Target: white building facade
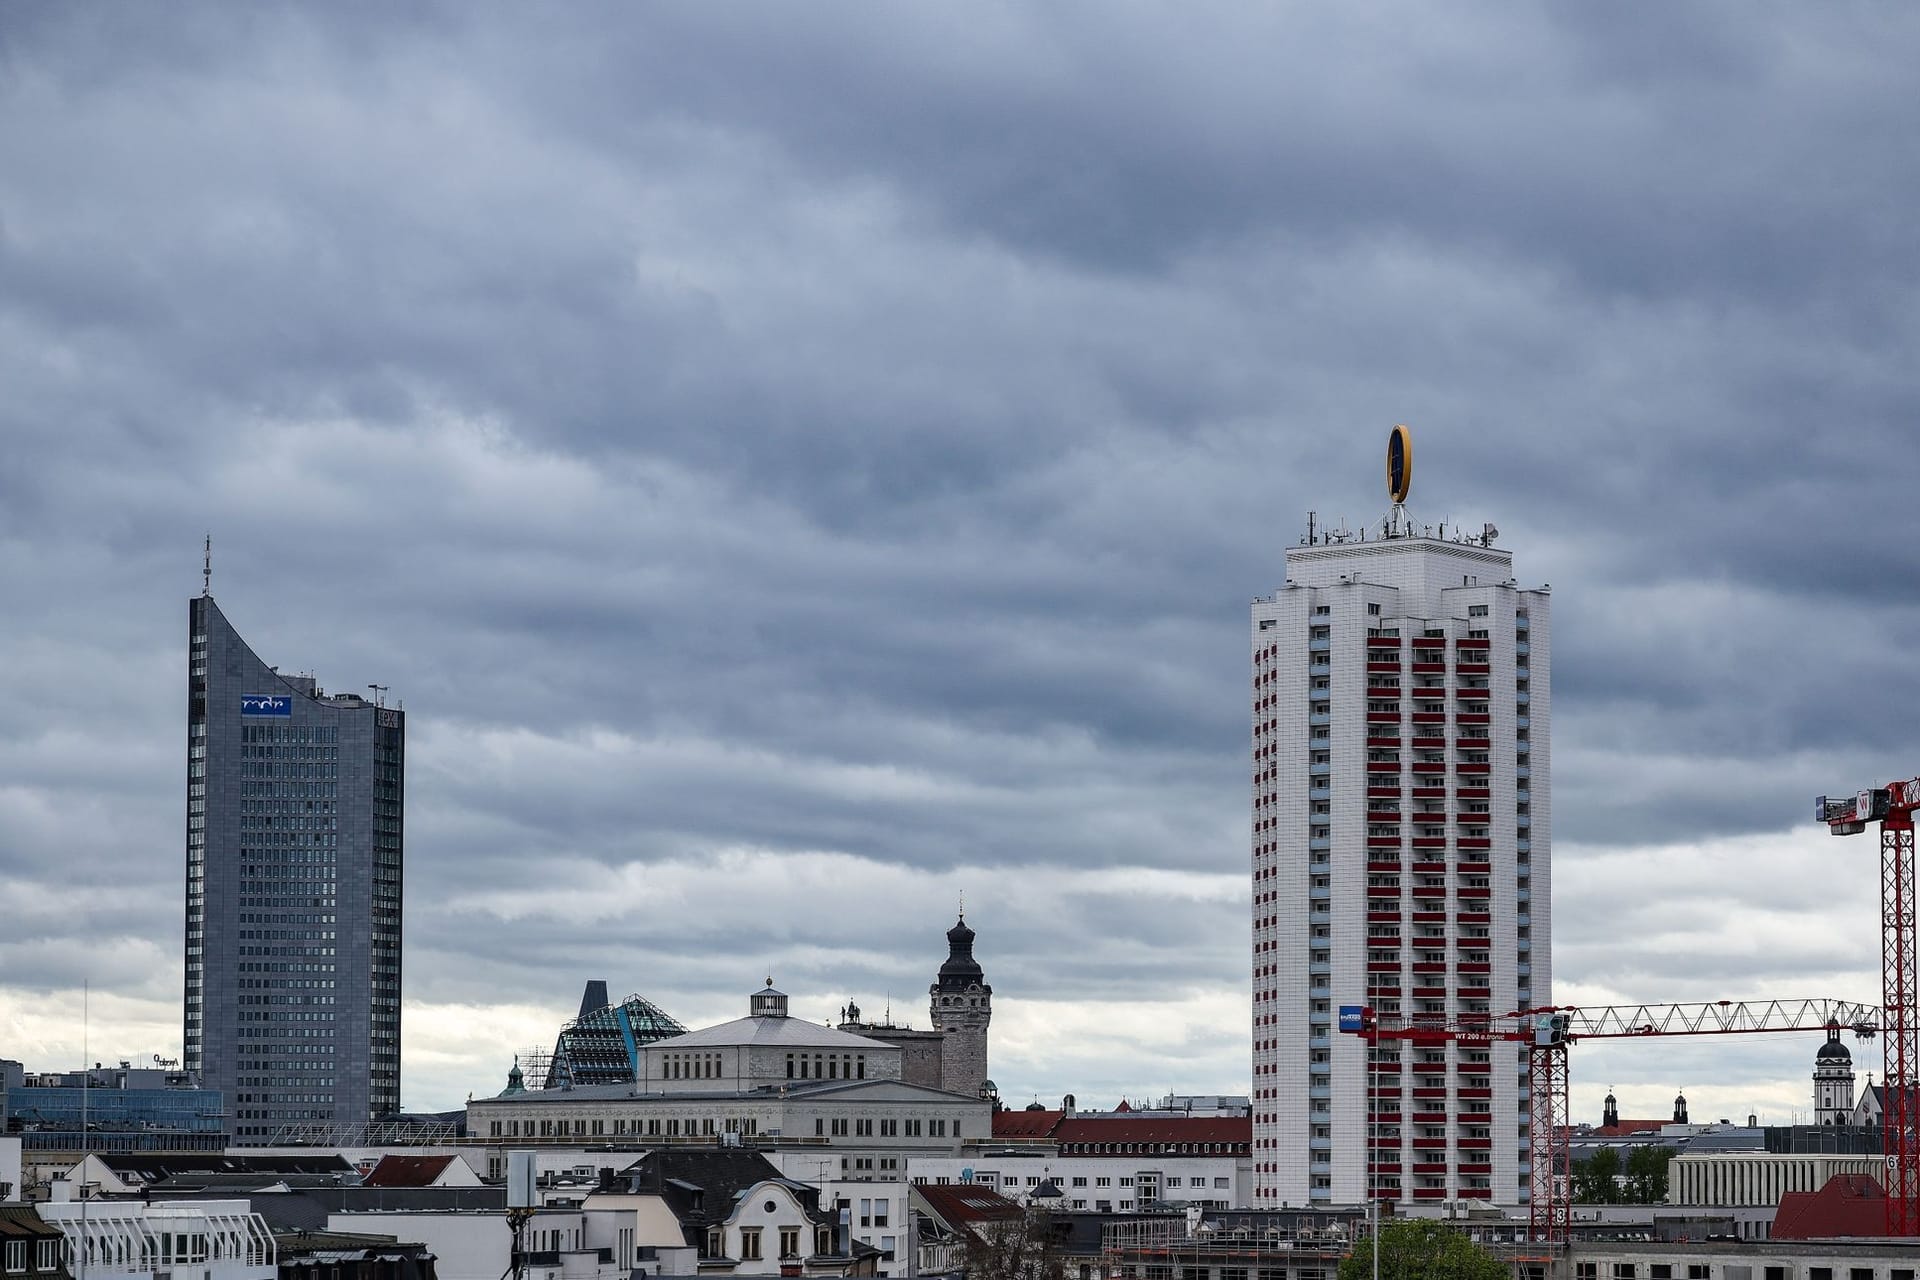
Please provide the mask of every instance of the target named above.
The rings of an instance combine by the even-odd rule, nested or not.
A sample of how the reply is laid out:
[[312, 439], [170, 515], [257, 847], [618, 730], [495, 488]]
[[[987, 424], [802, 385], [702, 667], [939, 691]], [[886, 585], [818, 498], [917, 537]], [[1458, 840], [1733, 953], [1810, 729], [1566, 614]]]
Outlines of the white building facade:
[[1550, 595], [1515, 585], [1510, 554], [1488, 536], [1457, 540], [1406, 524], [1399, 513], [1377, 538], [1312, 535], [1286, 554], [1286, 586], [1251, 606], [1253, 943], [1251, 949], [1255, 1206], [1475, 1200], [1515, 1206], [1527, 1200], [1527, 1063], [1523, 1045], [1380, 1045], [1371, 1058], [1361, 1038], [1338, 1032], [1339, 1007], [1364, 1004], [1387, 1016], [1494, 1014], [1550, 1003]]

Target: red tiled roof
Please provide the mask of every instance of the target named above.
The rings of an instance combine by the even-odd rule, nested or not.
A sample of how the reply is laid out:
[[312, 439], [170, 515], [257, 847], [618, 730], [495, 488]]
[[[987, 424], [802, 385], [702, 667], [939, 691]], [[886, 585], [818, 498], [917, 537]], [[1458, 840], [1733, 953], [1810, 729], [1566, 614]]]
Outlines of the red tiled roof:
[[364, 1179], [364, 1185], [379, 1187], [431, 1187], [457, 1156], [399, 1156], [385, 1154]]
[[1061, 1110], [1011, 1110], [993, 1113], [993, 1137], [998, 1138], [1038, 1138], [1050, 1136], [1066, 1114]]
[[974, 1223], [1010, 1220], [1023, 1216], [1019, 1205], [993, 1189], [980, 1184], [919, 1184], [914, 1189], [934, 1213], [952, 1227], [962, 1227]]
[[1884, 1236], [1885, 1232], [1885, 1193], [1873, 1176], [1862, 1174], [1843, 1174], [1832, 1177], [1815, 1192], [1790, 1192], [1782, 1194], [1771, 1231], [1772, 1238], [1797, 1240]]
[[1173, 1117], [1112, 1118], [1073, 1118], [1062, 1120], [1052, 1135], [1062, 1143], [1214, 1143], [1249, 1144], [1252, 1136], [1252, 1117]]
[[1654, 1119], [1628, 1119], [1618, 1121], [1614, 1124], [1596, 1127], [1584, 1136], [1595, 1137], [1623, 1137], [1643, 1133], [1656, 1132], [1669, 1122]]

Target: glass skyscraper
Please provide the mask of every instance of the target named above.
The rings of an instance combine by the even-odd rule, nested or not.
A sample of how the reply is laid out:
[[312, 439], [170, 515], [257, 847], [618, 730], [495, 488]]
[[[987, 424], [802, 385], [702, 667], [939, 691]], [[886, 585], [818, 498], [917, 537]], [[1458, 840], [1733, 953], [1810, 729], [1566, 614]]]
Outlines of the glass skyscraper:
[[184, 1067], [228, 1099], [236, 1144], [265, 1144], [287, 1127], [352, 1128], [399, 1110], [404, 761], [404, 713], [353, 693], [327, 695], [311, 676], [285, 676], [258, 658], [207, 593], [190, 602]]

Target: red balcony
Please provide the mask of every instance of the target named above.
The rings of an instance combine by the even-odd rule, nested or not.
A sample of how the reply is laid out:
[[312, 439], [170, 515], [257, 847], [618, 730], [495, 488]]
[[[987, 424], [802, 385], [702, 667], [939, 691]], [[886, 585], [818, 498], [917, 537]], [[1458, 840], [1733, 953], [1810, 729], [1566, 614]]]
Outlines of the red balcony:
[[[1398, 775], [1401, 767], [1398, 762], [1386, 761], [1368, 761], [1366, 767], [1368, 773], [1372, 775]], [[1484, 771], [1488, 766], [1483, 765], [1479, 767]]]
[[1412, 972], [1417, 975], [1424, 974], [1437, 974], [1444, 975], [1447, 970], [1446, 962], [1437, 962], [1421, 961], [1412, 963]]
[[1419, 674], [1445, 675], [1445, 663], [1437, 661], [1417, 661], [1411, 664], [1413, 673]]
[[[1411, 715], [1415, 725], [1444, 725], [1446, 721], [1446, 716], [1444, 712], [1416, 712]], [[1464, 712], [1461, 721], [1465, 722]]]
[[1400, 720], [1400, 711], [1367, 711], [1365, 720], [1370, 724], [1388, 724], [1397, 725]]
[[1400, 822], [1402, 818], [1401, 812], [1397, 810], [1369, 810], [1366, 816], [1369, 823], [1389, 823], [1396, 824]]
[[[1461, 1187], [1458, 1192], [1458, 1198], [1462, 1199], [1483, 1200], [1490, 1201], [1494, 1198], [1490, 1187]], [[1483, 1173], [1491, 1173], [1491, 1165], [1483, 1167], [1479, 1167], [1472, 1171]], [[1470, 1172], [1463, 1165], [1462, 1172]]]
[[1402, 642], [1401, 638], [1396, 636], [1368, 636], [1365, 643], [1369, 649], [1389, 648], [1397, 650]]
[[1489, 1088], [1474, 1088], [1462, 1087], [1457, 1090], [1457, 1096], [1462, 1100], [1483, 1099], [1490, 1099], [1493, 1091]]
[[1443, 1099], [1448, 1095], [1445, 1088], [1436, 1087], [1428, 1088], [1416, 1087], [1411, 1090], [1412, 1095], [1416, 1100], [1425, 1099]]
[[1457, 1140], [1457, 1146], [1461, 1151], [1474, 1150], [1492, 1150], [1492, 1138], [1477, 1138], [1463, 1137]]
[[1368, 949], [1396, 951], [1402, 949], [1402, 940], [1397, 937], [1375, 936], [1369, 935], [1366, 940]]
[[1414, 986], [1413, 991], [1413, 997], [1419, 999], [1441, 999], [1446, 997], [1447, 991], [1444, 986]]
[[[1430, 1162], [1426, 1163], [1414, 1162], [1412, 1171], [1417, 1175], [1443, 1175], [1449, 1170], [1444, 1162], [1436, 1163]], [[1418, 1198], [1422, 1196], [1422, 1189], [1416, 1189], [1414, 1194]]]
[[1401, 746], [1402, 740], [1397, 736], [1380, 736], [1381, 726], [1371, 726], [1366, 741], [1367, 747], [1395, 749]]
[[1485, 786], [1477, 786], [1461, 785], [1456, 787], [1456, 798], [1463, 800], [1485, 800], [1490, 799], [1490, 789]]
[[1488, 899], [1491, 895], [1491, 886], [1456, 885], [1456, 896], [1461, 899]]
[[1462, 653], [1456, 665], [1456, 673], [1463, 676], [1474, 675], [1490, 675], [1490, 668], [1484, 657], [1474, 660], [1469, 660], [1467, 653]]
[[1389, 835], [1381, 836], [1371, 835], [1366, 838], [1368, 849], [1398, 849], [1400, 845], [1400, 837], [1396, 835]]
[[1397, 1175], [1401, 1172], [1401, 1164], [1396, 1161], [1391, 1163], [1369, 1164], [1369, 1172], [1380, 1175], [1390, 1174]]
[[[1480, 859], [1467, 860], [1463, 859], [1458, 866], [1459, 873], [1463, 875], [1478, 874], [1489, 874], [1491, 870], [1491, 861]], [[1461, 838], [1459, 843], [1462, 848], [1485, 848], [1490, 842], [1482, 841], [1476, 844], [1469, 844], [1469, 840], [1475, 838]]]
[[1415, 923], [1444, 923], [1446, 915], [1445, 911], [1422, 911], [1416, 910], [1411, 917]]
[[1371, 699], [1399, 699], [1404, 691], [1397, 685], [1369, 685], [1366, 690], [1366, 696]]
[[1443, 685], [1422, 685], [1414, 687], [1411, 696], [1417, 700], [1434, 701], [1444, 701], [1447, 691]]
[[[1447, 1189], [1443, 1187], [1439, 1188], [1416, 1187], [1411, 1190], [1412, 1198], [1417, 1201], [1440, 1201], [1446, 1199], [1448, 1194]], [[1442, 1167], [1436, 1171], [1444, 1174], [1446, 1170]]]
[[[1470, 911], [1462, 910], [1457, 913], [1456, 918], [1457, 922], [1464, 925], [1469, 924], [1490, 924], [1491, 913], [1486, 911]], [[1416, 914], [1415, 919], [1421, 919]]]
[[[1484, 711], [1472, 712], [1462, 710], [1456, 713], [1456, 723], [1460, 725], [1485, 725], [1490, 723], [1490, 714]], [[1416, 716], [1416, 721], [1420, 717]]]
[[1471, 974], [1491, 974], [1491, 965], [1487, 963], [1470, 961], [1459, 961], [1455, 970], [1462, 975]]
[[1490, 774], [1491, 766], [1489, 762], [1460, 762], [1455, 765], [1455, 772], [1462, 775], [1485, 775]]
[[1401, 966], [1399, 961], [1368, 961], [1366, 968], [1368, 973], [1378, 973], [1399, 974]]
[[1411, 744], [1414, 748], [1425, 749], [1444, 749], [1446, 741], [1443, 736], [1416, 736], [1411, 739]]
[[1368, 1097], [1380, 1098], [1391, 1097], [1399, 1097], [1402, 1091], [1398, 1080], [1394, 1080], [1390, 1083], [1381, 1084], [1377, 1083], [1367, 1089]]
[[1445, 787], [1434, 786], [1430, 787], [1422, 786], [1416, 786], [1411, 789], [1412, 796], [1417, 799], [1445, 799]]
[[1478, 999], [1483, 1000], [1491, 999], [1492, 991], [1490, 987], [1478, 986], [1464, 986], [1459, 989], [1458, 994], [1461, 999], [1466, 1000]]
[[1393, 873], [1400, 871], [1400, 865], [1398, 861], [1374, 861], [1370, 853], [1370, 859], [1367, 865], [1368, 872]]
[[[1446, 870], [1446, 865], [1444, 861], [1427, 860], [1418, 860], [1413, 865], [1413, 872], [1424, 874], [1444, 874]], [[1417, 891], [1415, 896], [1425, 896], [1428, 891]], [[1436, 890], [1431, 892], [1436, 895], [1440, 892]]]
[[1365, 664], [1365, 670], [1371, 674], [1391, 674], [1400, 672], [1401, 664], [1397, 659], [1388, 661], [1375, 660], [1370, 658]]
[[1455, 690], [1457, 698], [1472, 700], [1486, 700], [1490, 697], [1491, 689], [1484, 687], [1462, 687]]

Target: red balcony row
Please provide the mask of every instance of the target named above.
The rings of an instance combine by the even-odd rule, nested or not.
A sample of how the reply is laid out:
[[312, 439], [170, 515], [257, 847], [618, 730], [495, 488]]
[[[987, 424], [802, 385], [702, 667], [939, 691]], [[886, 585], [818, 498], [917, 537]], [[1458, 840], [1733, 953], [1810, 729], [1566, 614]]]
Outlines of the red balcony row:
[[1483, 660], [1468, 661], [1468, 654], [1462, 653], [1456, 665], [1456, 673], [1460, 675], [1486, 675], [1491, 674], [1489, 664]]
[[1484, 711], [1472, 712], [1462, 710], [1456, 713], [1456, 723], [1462, 725], [1485, 725], [1490, 723], [1490, 714]]
[[1398, 673], [1402, 667], [1398, 659], [1387, 661], [1374, 660], [1370, 658], [1365, 664], [1365, 668], [1368, 673], [1383, 674]]

